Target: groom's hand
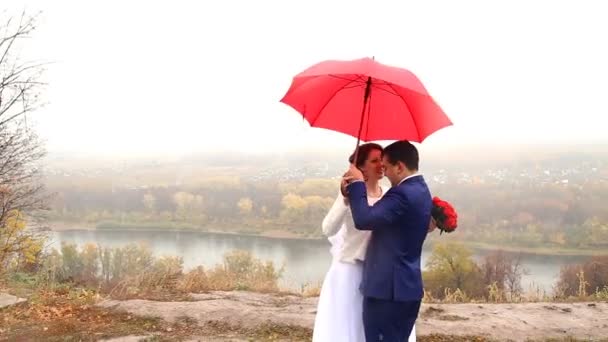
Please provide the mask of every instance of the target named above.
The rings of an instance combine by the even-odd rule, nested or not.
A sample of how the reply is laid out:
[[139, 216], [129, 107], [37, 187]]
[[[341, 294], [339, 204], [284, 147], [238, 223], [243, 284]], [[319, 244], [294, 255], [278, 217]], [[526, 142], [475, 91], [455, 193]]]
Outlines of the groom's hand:
[[355, 165], [351, 164], [345, 176], [350, 180], [350, 182], [356, 181], [361, 180], [359, 181], [364, 181], [364, 177], [363, 174], [360, 169], [358, 169]]
[[348, 171], [344, 173], [342, 178], [341, 185], [341, 191], [342, 195], [346, 198], [348, 193], [347, 188], [349, 184], [355, 181], [364, 181], [363, 175], [361, 171], [353, 165], [351, 164]]
[[347, 179], [346, 178], [346, 173], [345, 173], [342, 178], [341, 182], [340, 187], [341, 192], [344, 198], [345, 204], [349, 203], [348, 202], [348, 193], [347, 188], [348, 184], [349, 184]]

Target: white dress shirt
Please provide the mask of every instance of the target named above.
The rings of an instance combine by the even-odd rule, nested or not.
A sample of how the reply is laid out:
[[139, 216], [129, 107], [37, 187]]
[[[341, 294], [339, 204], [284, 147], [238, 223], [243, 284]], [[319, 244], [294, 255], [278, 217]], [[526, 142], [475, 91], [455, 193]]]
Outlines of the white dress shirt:
[[419, 176], [423, 175], [420, 173], [415, 173], [413, 174], [408, 176], [403, 179], [399, 182], [397, 186], [398, 186], [404, 182], [406, 180], [413, 177]]

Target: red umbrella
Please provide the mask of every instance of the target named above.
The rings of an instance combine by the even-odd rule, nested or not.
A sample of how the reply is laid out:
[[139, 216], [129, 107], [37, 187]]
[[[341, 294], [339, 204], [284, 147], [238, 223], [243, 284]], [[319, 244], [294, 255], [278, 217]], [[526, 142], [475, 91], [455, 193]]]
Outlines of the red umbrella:
[[281, 101], [301, 113], [311, 126], [328, 129], [348, 134], [357, 138], [357, 147], [360, 140], [366, 141], [379, 140], [406, 140], [421, 142], [434, 132], [453, 123], [429, 94], [421, 82], [411, 71], [382, 64], [370, 58], [364, 58], [349, 61], [329, 60], [314, 65], [295, 76], [289, 89]]

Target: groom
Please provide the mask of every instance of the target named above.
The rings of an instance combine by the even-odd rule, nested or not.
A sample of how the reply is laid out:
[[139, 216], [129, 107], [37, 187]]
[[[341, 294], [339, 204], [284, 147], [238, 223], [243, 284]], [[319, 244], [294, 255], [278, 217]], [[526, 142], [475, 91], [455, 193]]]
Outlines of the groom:
[[384, 149], [382, 162], [385, 174], [393, 186], [373, 207], [368, 205], [365, 183], [361, 171], [352, 165], [343, 178], [342, 187], [347, 192], [355, 225], [358, 230], [372, 230], [372, 236], [369, 243], [365, 260], [361, 288], [364, 297], [363, 308], [363, 318], [366, 341], [406, 341], [416, 321], [423, 295], [423, 288], [420, 262], [422, 246], [427, 234], [431, 215], [432, 199], [428, 188], [422, 176], [418, 172], [419, 156], [416, 147], [407, 141], [396, 141]]

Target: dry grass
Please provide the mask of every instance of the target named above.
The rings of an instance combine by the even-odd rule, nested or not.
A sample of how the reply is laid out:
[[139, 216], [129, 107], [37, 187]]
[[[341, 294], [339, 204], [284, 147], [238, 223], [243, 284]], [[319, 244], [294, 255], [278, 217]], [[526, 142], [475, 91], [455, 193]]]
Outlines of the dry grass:
[[142, 333], [149, 331], [157, 331], [163, 328], [163, 324], [158, 318], [144, 317], [137, 317], [124, 313], [113, 312], [93, 306], [97, 294], [92, 291], [80, 290], [70, 290], [63, 287], [53, 291], [44, 290], [33, 293], [27, 302], [0, 310], [0, 321], [2, 325], [0, 332], [0, 340], [14, 340], [25, 337], [41, 340], [50, 341], [88, 340]]
[[321, 281], [317, 283], [312, 283], [304, 284], [302, 287], [301, 291], [301, 295], [304, 297], [319, 297], [321, 292], [322, 285]]
[[270, 293], [280, 292], [278, 281], [283, 271], [281, 268], [277, 270], [272, 262], [265, 262], [254, 257], [248, 252], [236, 250], [226, 254], [222, 263], [208, 270], [200, 266], [186, 273], [184, 272], [182, 258], [168, 257], [155, 258], [147, 247], [133, 244], [120, 248], [108, 249], [88, 244], [79, 249], [74, 245], [63, 245], [61, 253], [52, 250], [43, 261], [41, 269], [31, 282], [39, 287], [50, 288], [63, 284], [93, 288], [116, 299], [126, 299], [141, 298], [157, 300], [191, 300], [189, 293], [200, 293], [217, 290], [227, 291], [242, 290]]

